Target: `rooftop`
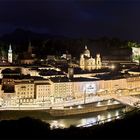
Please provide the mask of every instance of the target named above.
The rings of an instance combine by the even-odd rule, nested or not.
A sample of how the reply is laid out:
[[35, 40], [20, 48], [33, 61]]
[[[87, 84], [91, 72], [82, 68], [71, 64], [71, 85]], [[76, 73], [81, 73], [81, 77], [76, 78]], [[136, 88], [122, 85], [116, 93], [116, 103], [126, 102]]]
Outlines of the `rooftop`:
[[52, 85], [48, 82], [44, 82], [46, 83], [34, 83], [37, 85]]
[[51, 81], [55, 83], [62, 82], [82, 82], [86, 81], [84, 82], [89, 81], [96, 81], [99, 79], [91, 78], [86, 78], [82, 77], [74, 78], [71, 79], [67, 77], [54, 77], [49, 79], [51, 80]]

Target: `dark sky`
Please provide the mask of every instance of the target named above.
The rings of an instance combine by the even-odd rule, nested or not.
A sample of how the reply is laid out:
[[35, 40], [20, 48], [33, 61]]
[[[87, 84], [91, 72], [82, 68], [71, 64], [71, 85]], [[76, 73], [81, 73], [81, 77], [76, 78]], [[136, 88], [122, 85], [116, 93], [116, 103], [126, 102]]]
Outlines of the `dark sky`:
[[113, 37], [118, 37], [124, 39], [129, 39], [140, 40], [140, 0], [0, 0], [0, 35], [13, 31], [15, 28], [19, 27], [39, 32], [48, 33], [59, 35], [62, 35], [76, 37], [91, 37], [96, 38], [104, 36]]

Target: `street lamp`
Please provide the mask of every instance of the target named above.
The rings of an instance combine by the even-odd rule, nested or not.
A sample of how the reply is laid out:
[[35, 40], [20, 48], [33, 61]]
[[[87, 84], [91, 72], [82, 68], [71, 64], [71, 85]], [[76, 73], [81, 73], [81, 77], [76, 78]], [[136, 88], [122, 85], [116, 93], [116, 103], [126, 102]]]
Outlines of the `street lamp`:
[[115, 69], [115, 65], [111, 65], [110, 67], [113, 71]]

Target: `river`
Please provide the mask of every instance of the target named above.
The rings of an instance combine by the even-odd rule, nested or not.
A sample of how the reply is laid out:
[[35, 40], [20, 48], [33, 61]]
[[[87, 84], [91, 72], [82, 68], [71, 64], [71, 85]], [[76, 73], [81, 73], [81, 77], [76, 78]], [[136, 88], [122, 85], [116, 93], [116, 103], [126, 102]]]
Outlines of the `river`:
[[117, 116], [124, 112], [125, 108], [126, 107], [122, 107], [122, 108], [115, 109], [103, 111], [101, 112], [91, 113], [79, 115], [68, 116], [62, 117], [52, 117], [51, 115], [44, 111], [0, 111], [0, 120], [16, 120], [20, 118], [27, 117], [29, 117], [39, 119], [43, 121], [44, 122], [49, 123], [52, 129], [55, 128], [67, 128], [71, 126], [71, 125], [76, 126], [81, 126], [103, 120], [108, 119], [108, 121], [111, 121], [110, 117], [111, 118]]
[[124, 108], [115, 109], [101, 112], [95, 113], [86, 114], [80, 115], [70, 116], [61, 118], [59, 117], [60, 118], [47, 119], [43, 119], [44, 122], [49, 123], [52, 129], [57, 128], [67, 128], [71, 126], [71, 125], [75, 126], [79, 127], [77, 126], [82, 126], [87, 124], [94, 123], [94, 122], [103, 120], [108, 119], [108, 121], [111, 121], [111, 118], [115, 116], [117, 116], [124, 112], [125, 108], [123, 107]]

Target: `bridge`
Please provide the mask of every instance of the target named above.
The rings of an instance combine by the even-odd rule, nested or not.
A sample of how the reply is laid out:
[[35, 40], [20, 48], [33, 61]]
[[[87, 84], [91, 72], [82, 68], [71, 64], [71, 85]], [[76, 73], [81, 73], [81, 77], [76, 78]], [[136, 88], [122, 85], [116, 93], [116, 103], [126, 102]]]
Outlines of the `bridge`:
[[140, 108], [140, 98], [138, 98], [131, 96], [117, 96], [113, 97], [113, 98], [123, 104], [128, 105], [133, 107]]

